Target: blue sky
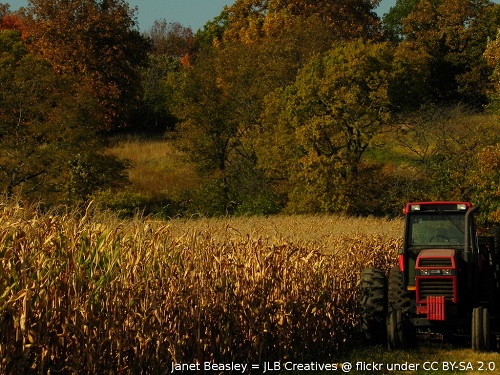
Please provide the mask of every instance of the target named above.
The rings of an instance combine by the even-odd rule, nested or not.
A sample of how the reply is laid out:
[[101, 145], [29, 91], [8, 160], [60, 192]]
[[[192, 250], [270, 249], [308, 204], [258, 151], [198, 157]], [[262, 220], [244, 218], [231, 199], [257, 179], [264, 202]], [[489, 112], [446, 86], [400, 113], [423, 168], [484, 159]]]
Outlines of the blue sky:
[[[230, 5], [234, 4], [235, 0], [128, 0], [129, 5], [138, 7], [137, 17], [141, 31], [148, 31], [155, 20], [164, 19], [169, 22], [178, 22], [186, 27], [190, 27], [195, 31], [200, 28], [208, 21], [219, 15], [225, 5]], [[28, 2], [27, 0], [0, 0], [1, 3], [6, 3], [10, 4], [10, 9], [13, 11], [26, 6]], [[396, 0], [382, 0], [378, 11], [381, 15], [389, 10], [396, 2]]]

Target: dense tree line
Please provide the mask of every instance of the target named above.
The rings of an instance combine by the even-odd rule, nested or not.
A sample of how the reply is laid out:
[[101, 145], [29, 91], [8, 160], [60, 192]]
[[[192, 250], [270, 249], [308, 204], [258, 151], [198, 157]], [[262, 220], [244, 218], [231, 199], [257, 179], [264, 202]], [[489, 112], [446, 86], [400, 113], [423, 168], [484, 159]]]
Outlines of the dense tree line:
[[0, 4], [0, 188], [7, 195], [17, 194], [53, 202], [87, 200], [100, 190], [119, 189], [126, 183], [126, 164], [106, 154], [106, 137], [119, 131], [169, 132], [177, 145], [196, 164], [204, 182], [187, 193], [177, 205], [184, 212], [199, 212], [211, 215], [231, 213], [241, 214], [300, 213], [397, 214], [406, 200], [451, 199], [483, 201], [491, 218], [500, 219], [498, 123], [493, 119], [498, 110], [500, 86], [500, 40], [496, 33], [500, 26], [500, 5], [487, 0], [399, 0], [381, 20], [375, 12], [380, 0], [238, 0], [196, 33], [178, 24], [158, 20], [148, 32], [141, 34], [136, 27], [135, 10], [122, 0], [73, 0], [64, 2], [31, 0], [27, 8], [12, 12], [7, 4]]
[[0, 89], [0, 189], [8, 196], [17, 195], [48, 203], [75, 202], [88, 199], [99, 189], [123, 186], [126, 179], [126, 164], [105, 153], [105, 132], [126, 125], [140, 97], [141, 83], [138, 69], [146, 63], [147, 54], [143, 51], [145, 39], [133, 27], [133, 14], [121, 0], [99, 2], [89, 1], [31, 1], [26, 10], [13, 13], [9, 12], [9, 5], [0, 5]]

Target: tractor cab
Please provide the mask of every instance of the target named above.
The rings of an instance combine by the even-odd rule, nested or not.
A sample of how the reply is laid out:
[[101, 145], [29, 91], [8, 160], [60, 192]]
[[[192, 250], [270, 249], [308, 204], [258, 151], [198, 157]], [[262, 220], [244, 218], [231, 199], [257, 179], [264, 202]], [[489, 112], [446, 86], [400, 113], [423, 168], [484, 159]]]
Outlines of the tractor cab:
[[434, 327], [438, 321], [453, 320], [460, 315], [461, 310], [472, 308], [470, 297], [473, 286], [472, 279], [473, 267], [478, 263], [470, 261], [472, 257], [477, 257], [478, 253], [475, 238], [474, 224], [470, 213], [472, 208], [469, 202], [419, 202], [407, 204], [404, 211], [406, 216], [404, 245], [399, 257], [399, 266], [404, 290], [395, 291], [395, 293], [402, 294], [414, 293], [414, 298], [409, 297], [411, 302], [412, 322], [416, 327]]
[[399, 267], [408, 290], [416, 290], [418, 277], [423, 276], [437, 277], [442, 276], [449, 276], [456, 271], [461, 263], [460, 259], [464, 257], [465, 242], [469, 236], [465, 235], [472, 229], [466, 227], [473, 226], [471, 220], [466, 221], [466, 213], [471, 207], [470, 203], [454, 202], [437, 202], [435, 203], [408, 203], [404, 211], [405, 215], [405, 234], [403, 248], [399, 256]]

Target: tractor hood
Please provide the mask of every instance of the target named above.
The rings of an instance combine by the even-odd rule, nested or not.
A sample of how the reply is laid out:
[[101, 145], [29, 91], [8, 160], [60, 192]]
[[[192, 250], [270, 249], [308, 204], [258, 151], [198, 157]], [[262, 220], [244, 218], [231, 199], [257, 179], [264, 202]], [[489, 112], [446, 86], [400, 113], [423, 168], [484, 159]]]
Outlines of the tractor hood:
[[416, 269], [429, 268], [434, 268], [432, 267], [441, 268], [456, 268], [455, 262], [455, 258], [456, 250], [452, 249], [427, 249], [420, 252], [417, 258], [416, 265]]

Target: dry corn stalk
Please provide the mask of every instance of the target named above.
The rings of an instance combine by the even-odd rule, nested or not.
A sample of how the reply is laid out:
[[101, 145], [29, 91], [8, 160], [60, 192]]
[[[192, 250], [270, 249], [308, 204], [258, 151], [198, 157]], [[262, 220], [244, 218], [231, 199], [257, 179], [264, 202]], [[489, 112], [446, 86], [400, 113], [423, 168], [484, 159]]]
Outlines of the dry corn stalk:
[[[227, 223], [217, 229], [194, 222], [179, 232], [175, 222], [160, 222], [144, 219], [121, 221], [89, 209], [82, 218], [72, 213], [50, 215], [12, 205], [2, 205], [0, 211], [0, 373], [10, 374], [23, 373], [154, 373], [168, 370], [171, 362], [215, 361], [219, 362], [236, 361], [250, 362], [326, 355], [342, 347], [355, 336], [357, 329], [357, 287], [359, 270], [370, 265], [388, 269], [395, 260], [400, 241], [384, 235], [338, 234], [324, 242], [318, 239], [305, 241], [281, 238], [275, 229], [273, 237], [255, 233], [245, 233]], [[310, 232], [310, 223], [304, 218], [305, 231]]]

